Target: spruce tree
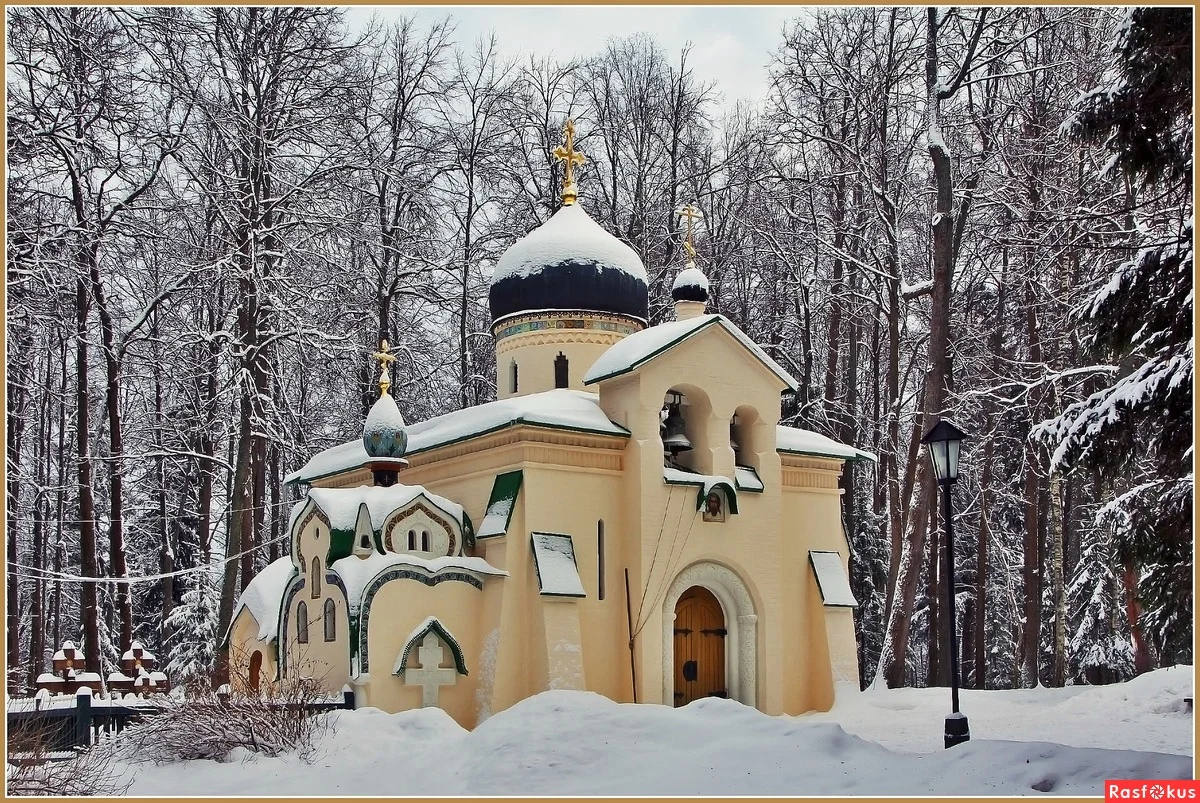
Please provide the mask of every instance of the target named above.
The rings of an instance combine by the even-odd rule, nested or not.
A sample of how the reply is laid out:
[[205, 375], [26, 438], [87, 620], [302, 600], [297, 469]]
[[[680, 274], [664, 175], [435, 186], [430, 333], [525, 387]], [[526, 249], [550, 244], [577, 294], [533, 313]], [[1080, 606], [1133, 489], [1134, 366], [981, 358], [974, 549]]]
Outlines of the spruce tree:
[[1079, 142], [1101, 146], [1111, 153], [1107, 170], [1119, 170], [1129, 189], [1132, 257], [1119, 262], [1079, 311], [1087, 345], [1097, 357], [1119, 365], [1116, 381], [1075, 404], [1040, 429], [1054, 445], [1053, 470], [1085, 465], [1097, 470], [1113, 495], [1096, 518], [1116, 536], [1117, 558], [1141, 569], [1139, 593], [1145, 613], [1142, 624], [1154, 637], [1163, 662], [1190, 661], [1192, 624], [1192, 393], [1194, 354], [1192, 339], [1192, 79], [1191, 8], [1131, 8], [1118, 28], [1114, 48], [1115, 64], [1105, 83], [1082, 97], [1076, 114], [1064, 126], [1064, 132]]

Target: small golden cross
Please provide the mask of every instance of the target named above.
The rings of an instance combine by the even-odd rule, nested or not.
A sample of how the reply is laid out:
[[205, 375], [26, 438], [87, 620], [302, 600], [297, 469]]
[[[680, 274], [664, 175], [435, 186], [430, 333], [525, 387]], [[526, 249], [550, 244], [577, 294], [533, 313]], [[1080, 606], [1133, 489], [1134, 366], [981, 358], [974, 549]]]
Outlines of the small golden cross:
[[678, 210], [678, 214], [682, 217], [686, 219], [686, 235], [684, 247], [689, 256], [689, 263], [694, 262], [696, 251], [694, 247], [693, 236], [693, 222], [702, 219], [703, 215], [699, 209], [693, 205], [688, 204], [683, 206]]
[[582, 152], [574, 150], [575, 127], [572, 119], [568, 119], [564, 127], [565, 144], [555, 149], [552, 154], [557, 161], [565, 162], [565, 169], [563, 187], [563, 205], [570, 205], [574, 203], [578, 194], [574, 179], [574, 166], [582, 164], [587, 160]]
[[372, 356], [379, 361], [381, 369], [379, 380], [380, 391], [381, 395], [386, 395], [391, 384], [389, 372], [389, 364], [395, 362], [397, 358], [393, 354], [389, 353], [389, 347], [387, 339], [381, 341], [380, 351], [373, 353]]

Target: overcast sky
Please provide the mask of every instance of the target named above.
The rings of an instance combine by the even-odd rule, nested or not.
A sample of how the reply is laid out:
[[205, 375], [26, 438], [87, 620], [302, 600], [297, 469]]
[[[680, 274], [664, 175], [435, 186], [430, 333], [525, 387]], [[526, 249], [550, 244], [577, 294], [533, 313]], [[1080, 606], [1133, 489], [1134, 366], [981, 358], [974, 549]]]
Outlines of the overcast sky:
[[699, 79], [716, 81], [728, 107], [738, 100], [760, 101], [766, 94], [766, 66], [780, 42], [784, 22], [806, 12], [802, 6], [747, 6], [725, 7], [693, 6], [476, 6], [357, 6], [348, 8], [349, 20], [354, 28], [364, 24], [375, 13], [385, 20], [413, 13], [423, 23], [450, 15], [456, 22], [456, 39], [465, 44], [493, 30], [505, 53], [518, 56], [530, 52], [568, 57], [573, 55], [588, 56], [598, 52], [610, 37], [622, 37], [638, 33], [652, 34], [669, 53], [677, 53], [689, 40], [694, 45], [690, 60]]

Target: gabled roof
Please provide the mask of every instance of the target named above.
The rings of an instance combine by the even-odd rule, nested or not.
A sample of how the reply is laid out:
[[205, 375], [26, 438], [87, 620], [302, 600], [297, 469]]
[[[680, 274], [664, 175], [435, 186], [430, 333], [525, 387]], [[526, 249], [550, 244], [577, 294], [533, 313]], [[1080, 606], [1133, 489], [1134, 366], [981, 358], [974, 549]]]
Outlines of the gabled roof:
[[629, 373], [684, 341], [713, 326], [718, 326], [724, 329], [793, 391], [798, 389], [798, 382], [789, 374], [747, 335], [725, 317], [717, 314], [709, 314], [686, 320], [662, 324], [627, 336], [612, 346], [598, 359], [584, 376], [584, 384], [589, 385]]
[[[628, 437], [628, 430], [612, 422], [600, 408], [596, 393], [566, 389], [556, 389], [548, 391], [500, 400], [452, 412], [410, 425], [406, 429], [408, 437], [408, 456], [494, 432], [511, 426], [530, 425], [579, 432]], [[299, 470], [285, 477], [285, 483], [311, 483], [324, 477], [356, 469], [369, 463], [362, 439], [357, 439], [322, 451], [314, 456]]]

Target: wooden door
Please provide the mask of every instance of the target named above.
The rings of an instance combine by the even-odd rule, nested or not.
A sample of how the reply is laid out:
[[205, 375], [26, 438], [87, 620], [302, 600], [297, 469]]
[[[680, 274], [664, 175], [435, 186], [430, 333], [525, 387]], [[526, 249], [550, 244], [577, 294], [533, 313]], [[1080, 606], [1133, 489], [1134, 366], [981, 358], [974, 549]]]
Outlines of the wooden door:
[[692, 587], [681, 596], [677, 604], [674, 628], [674, 704], [679, 707], [701, 697], [713, 696], [726, 697], [727, 691], [725, 683], [726, 631], [723, 611], [719, 602], [711, 592], [701, 587]]
[[262, 661], [263, 657], [261, 652], [256, 650], [252, 654], [249, 665], [249, 687], [251, 691], [255, 691], [259, 690]]

